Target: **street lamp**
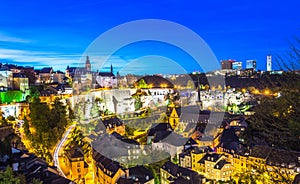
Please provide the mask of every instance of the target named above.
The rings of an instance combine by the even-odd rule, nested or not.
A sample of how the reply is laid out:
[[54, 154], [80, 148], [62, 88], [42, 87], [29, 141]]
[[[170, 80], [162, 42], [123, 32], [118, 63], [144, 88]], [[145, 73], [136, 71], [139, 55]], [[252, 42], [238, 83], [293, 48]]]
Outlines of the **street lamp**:
[[267, 95], [271, 94], [270, 93], [270, 92], [267, 88], [265, 91], [266, 96]]

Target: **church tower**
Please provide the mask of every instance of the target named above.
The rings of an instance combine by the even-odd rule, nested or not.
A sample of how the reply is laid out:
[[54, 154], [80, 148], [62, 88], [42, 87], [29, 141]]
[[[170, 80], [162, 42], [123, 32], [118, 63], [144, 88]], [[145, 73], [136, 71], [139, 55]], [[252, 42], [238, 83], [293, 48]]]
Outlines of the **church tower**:
[[111, 63], [110, 72], [112, 75], [113, 73], [113, 65]]
[[168, 108], [169, 112], [167, 112], [168, 116], [168, 122], [171, 126], [174, 131], [177, 127], [179, 123], [181, 112], [181, 107], [176, 106], [174, 103], [172, 103], [168, 105]]
[[85, 67], [86, 71], [90, 72], [91, 70], [91, 64], [89, 58], [89, 56], [87, 56], [86, 59]]

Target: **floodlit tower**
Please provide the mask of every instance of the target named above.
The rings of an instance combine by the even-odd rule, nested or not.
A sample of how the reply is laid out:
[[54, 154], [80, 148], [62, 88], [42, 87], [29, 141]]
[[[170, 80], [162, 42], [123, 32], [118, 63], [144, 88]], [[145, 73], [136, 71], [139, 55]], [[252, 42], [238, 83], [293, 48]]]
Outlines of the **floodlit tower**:
[[273, 56], [269, 55], [267, 57], [267, 71], [272, 71], [272, 57]]

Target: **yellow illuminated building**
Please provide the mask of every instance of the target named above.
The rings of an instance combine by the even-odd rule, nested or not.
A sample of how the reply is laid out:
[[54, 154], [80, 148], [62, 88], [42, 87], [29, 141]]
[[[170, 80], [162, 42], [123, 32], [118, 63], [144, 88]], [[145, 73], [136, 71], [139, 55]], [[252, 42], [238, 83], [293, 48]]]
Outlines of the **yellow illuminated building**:
[[[215, 153], [204, 153], [204, 155], [198, 162], [196, 158], [194, 161], [192, 157], [193, 164], [192, 162], [192, 166], [194, 166], [194, 170], [203, 175], [208, 179], [210, 179], [220, 181], [229, 181], [233, 172], [233, 167], [230, 161], [228, 161], [227, 157], [223, 155]], [[202, 153], [201, 156], [203, 155]]]
[[204, 172], [204, 167], [201, 167], [199, 163], [197, 162], [200, 160], [206, 155], [206, 151], [203, 149], [196, 149], [192, 151], [191, 154], [192, 166], [192, 170], [196, 171], [200, 173], [204, 173], [205, 171]]
[[199, 184], [204, 183], [206, 182], [204, 177], [196, 172], [186, 168], [181, 167], [169, 161], [166, 161], [163, 166], [160, 168], [161, 184], [178, 183], [195, 183]]
[[171, 126], [173, 130], [175, 130], [179, 123], [180, 115], [180, 111], [179, 113], [180, 108], [176, 108], [174, 104], [173, 103], [169, 105], [168, 108], [172, 109], [170, 114], [169, 117], [168, 121]]
[[300, 152], [288, 151], [289, 150], [276, 149], [271, 147], [265, 146], [254, 146], [253, 148], [245, 150], [244, 152], [238, 154], [231, 150], [227, 150], [222, 148], [218, 148], [217, 152], [225, 154], [228, 158], [228, 161], [232, 163], [233, 169], [232, 178], [239, 179], [234, 177], [239, 175], [241, 176], [245, 175], [245, 171], [251, 172], [253, 176], [256, 175], [257, 183], [275, 183], [285, 181], [289, 181], [288, 183], [292, 181], [296, 175], [300, 173]]
[[95, 152], [94, 153], [93, 157], [94, 161], [94, 183], [101, 184], [115, 184], [119, 178], [126, 175], [125, 171], [122, 168], [117, 162], [110, 160], [112, 159], [107, 158], [99, 153]]
[[79, 147], [75, 146], [70, 149], [71, 150], [66, 150], [66, 156], [65, 163], [66, 161], [66, 166], [70, 168], [70, 178], [73, 180], [84, 180], [85, 174], [86, 176], [88, 166], [86, 162], [84, 160], [84, 154], [82, 150]]

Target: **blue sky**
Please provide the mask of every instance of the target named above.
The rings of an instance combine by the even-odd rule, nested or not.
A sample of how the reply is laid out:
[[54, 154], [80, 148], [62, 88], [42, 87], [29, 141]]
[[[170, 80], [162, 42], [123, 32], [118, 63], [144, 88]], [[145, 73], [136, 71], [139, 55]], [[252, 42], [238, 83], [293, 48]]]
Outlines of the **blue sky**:
[[[244, 62], [248, 59], [256, 59], [258, 63], [258, 69], [266, 70], [266, 55], [270, 53], [282, 54], [289, 48], [289, 42], [296, 36], [300, 36], [300, 16], [299, 12], [300, 2], [296, 0], [276, 1], [262, 1], [257, 0], [247, 1], [214, 0], [208, 1], [190, 0], [192, 1], [174, 0], [157, 1], [153, 0], [136, 1], [92, 0], [88, 1], [78, 0], [72, 2], [55, 0], [42, 2], [37, 0], [27, 1], [1, 1], [0, 12], [0, 62], [4, 63], [8, 62], [20, 65], [33, 65], [37, 68], [52, 66], [56, 70], [65, 70], [67, 65], [76, 66], [81, 63], [80, 58], [90, 44], [102, 33], [125, 22], [143, 19], [161, 19], [176, 22], [192, 30], [202, 37], [214, 53], [217, 59], [235, 59]], [[147, 55], [159, 55], [152, 58], [160, 62], [169, 62], [168, 58], [174, 61], [187, 72], [199, 70], [190, 56], [179, 49], [162, 43], [148, 41], [127, 46], [120, 50], [111, 57], [107, 65], [113, 64], [117, 70], [121, 70], [124, 74], [129, 71], [134, 72], [134, 67], [142, 73], [151, 72], [171, 73], [177, 69], [159, 64], [151, 66], [151, 58]], [[99, 58], [91, 58], [92, 64], [96, 64], [103, 57], [103, 53], [99, 53]], [[161, 68], [160, 72], [150, 68]], [[93, 66], [94, 71], [100, 69]]]

